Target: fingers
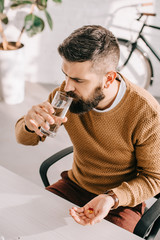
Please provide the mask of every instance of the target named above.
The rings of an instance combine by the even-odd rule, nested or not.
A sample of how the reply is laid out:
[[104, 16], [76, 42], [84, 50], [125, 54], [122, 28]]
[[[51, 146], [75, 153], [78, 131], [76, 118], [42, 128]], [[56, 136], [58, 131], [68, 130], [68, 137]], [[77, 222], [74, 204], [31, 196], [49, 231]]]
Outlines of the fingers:
[[[34, 106], [30, 109], [25, 117], [25, 123], [30, 130], [32, 130], [36, 131], [39, 126], [41, 126], [47, 121], [52, 124], [53, 120], [51, 114], [53, 114], [54, 110], [50, 103], [48, 102], [44, 102], [44, 103]], [[52, 111], [51, 109], [52, 107]]]
[[50, 124], [53, 124], [54, 123], [53, 116], [54, 110], [52, 106], [52, 113], [49, 107], [48, 109], [48, 104], [50, 103], [46, 104], [45, 108], [44, 105], [44, 104], [36, 106], [33, 106], [30, 112], [30, 114], [31, 118], [32, 118], [37, 121], [37, 124], [38, 122], [39, 126], [43, 126], [40, 124], [42, 124], [42, 120], [43, 122], [46, 121]]
[[83, 208], [73, 208], [71, 209], [70, 210], [70, 214], [76, 222], [84, 226], [89, 225], [90, 223], [90, 219], [88, 218], [87, 217], [84, 213], [84, 212]]
[[66, 122], [67, 120], [66, 116], [64, 119], [54, 116], [54, 109], [50, 103], [46, 101], [38, 105], [33, 106], [28, 112], [26, 116], [24, 117], [25, 123], [28, 129], [32, 131], [35, 131], [36, 134], [40, 136], [44, 136], [43, 135], [40, 130], [39, 127], [43, 127], [45, 130], [49, 130], [49, 125], [53, 125], [55, 123], [59, 125]]
[[72, 208], [75, 212], [79, 213], [83, 213], [84, 211], [84, 207], [80, 208], [74, 207]]
[[44, 108], [44, 110], [48, 110], [47, 111], [51, 116], [54, 112], [54, 110], [52, 105], [47, 101], [46, 101], [41, 104], [40, 105], [41, 108]]
[[68, 118], [67, 120], [67, 117], [63, 117], [65, 118], [61, 119], [63, 124], [64, 123], [67, 122]]

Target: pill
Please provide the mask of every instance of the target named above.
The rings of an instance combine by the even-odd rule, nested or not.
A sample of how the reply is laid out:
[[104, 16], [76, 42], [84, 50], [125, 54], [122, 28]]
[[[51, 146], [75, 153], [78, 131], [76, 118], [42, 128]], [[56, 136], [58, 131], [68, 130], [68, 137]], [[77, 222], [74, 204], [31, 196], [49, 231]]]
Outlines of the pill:
[[89, 208], [88, 211], [91, 215], [93, 212], [93, 208]]

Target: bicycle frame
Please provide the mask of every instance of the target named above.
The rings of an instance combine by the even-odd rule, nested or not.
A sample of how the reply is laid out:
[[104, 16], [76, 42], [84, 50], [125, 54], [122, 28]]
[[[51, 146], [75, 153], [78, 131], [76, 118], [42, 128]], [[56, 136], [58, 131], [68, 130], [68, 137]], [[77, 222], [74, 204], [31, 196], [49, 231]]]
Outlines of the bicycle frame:
[[[152, 47], [141, 33], [143, 31], [141, 31], [138, 37], [139, 38], [141, 38], [147, 46], [158, 60], [160, 61], [160, 57]], [[160, 30], [160, 27], [152, 25], [149, 25], [144, 23], [143, 29], [145, 27], [149, 27], [154, 28]]]
[[[142, 4], [138, 4], [125, 6], [120, 8], [121, 9], [129, 7], [133, 7], [137, 8], [138, 18], [135, 20], [139, 21], [143, 16], [144, 18], [142, 22], [142, 25], [140, 29], [137, 33], [137, 36], [135, 40], [133, 41], [125, 39], [119, 38], [118, 38], [122, 45], [124, 44], [127, 49], [128, 49], [127, 54], [124, 60], [121, 65], [121, 66], [117, 67], [120, 72], [128, 63], [130, 59], [131, 57], [132, 59], [132, 53], [134, 56], [134, 51], [138, 52], [137, 51], [137, 50], [142, 54], [144, 59], [148, 66], [149, 72], [149, 77], [147, 81], [147, 85], [144, 85], [148, 87], [148, 83], [150, 83], [151, 86], [152, 85], [154, 78], [154, 74], [151, 60], [146, 51], [143, 50], [143, 47], [139, 46], [138, 42], [139, 38], [146, 46], [146, 47], [150, 49], [150, 50], [159, 62], [160, 62], [160, 57], [159, 52], [155, 51], [155, 50], [150, 43], [146, 39], [143, 35], [142, 33], [145, 27], [148, 27], [160, 30], [160, 27], [152, 25], [147, 24], [148, 17], [151, 16], [156, 16], [156, 13], [140, 12], [138, 9], [139, 5], [142, 6], [153, 5], [153, 3], [146, 3]], [[115, 11], [116, 12], [120, 11], [119, 10], [119, 9]], [[150, 82], [149, 81], [150, 78]]]
[[[145, 27], [149, 27], [154, 28], [160, 30], [160, 27], [152, 25], [150, 25], [146, 24], [146, 22], [148, 18], [148, 16], [147, 16], [143, 24], [135, 41], [131, 43], [132, 48], [131, 49], [130, 53], [128, 57], [124, 63], [123, 66], [126, 66], [132, 54], [136, 48], [138, 44], [137, 43], [137, 42], [139, 38], [143, 40], [143, 41], [151, 51], [158, 60], [160, 61], [160, 58], [156, 52], [148, 42], [142, 34], [142, 32], [144, 28]], [[137, 18], [138, 22], [142, 16], [138, 19]], [[129, 40], [128, 42], [130, 42]]]

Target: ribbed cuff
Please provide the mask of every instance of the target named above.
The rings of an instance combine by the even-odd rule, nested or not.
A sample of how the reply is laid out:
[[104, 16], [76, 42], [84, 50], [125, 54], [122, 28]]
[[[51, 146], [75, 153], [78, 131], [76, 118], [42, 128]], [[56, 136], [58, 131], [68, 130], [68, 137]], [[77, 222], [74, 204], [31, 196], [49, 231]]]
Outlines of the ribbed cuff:
[[130, 202], [128, 198], [128, 196], [126, 190], [122, 189], [121, 187], [117, 187], [117, 188], [112, 189], [114, 193], [115, 193], [119, 200], [119, 202], [118, 206], [128, 206], [129, 202]]
[[35, 131], [30, 130], [25, 124], [25, 130], [32, 133], [35, 133]]

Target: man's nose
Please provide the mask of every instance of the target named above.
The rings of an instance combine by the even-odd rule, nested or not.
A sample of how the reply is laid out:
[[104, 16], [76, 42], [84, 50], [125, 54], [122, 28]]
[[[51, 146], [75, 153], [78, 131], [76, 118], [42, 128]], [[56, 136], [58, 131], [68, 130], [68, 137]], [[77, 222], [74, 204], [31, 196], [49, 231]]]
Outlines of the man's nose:
[[74, 92], [75, 90], [74, 84], [73, 80], [68, 77], [67, 77], [65, 81], [66, 85], [65, 83], [64, 91], [66, 92], [70, 92], [70, 91]]

